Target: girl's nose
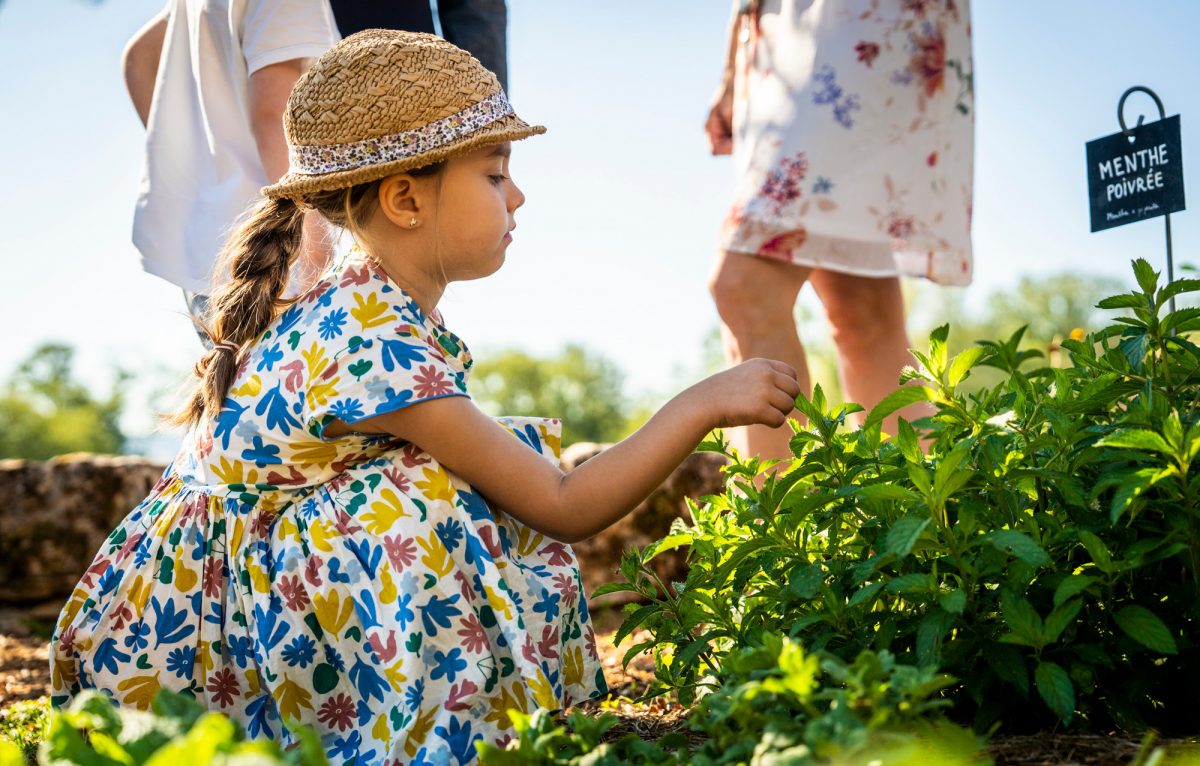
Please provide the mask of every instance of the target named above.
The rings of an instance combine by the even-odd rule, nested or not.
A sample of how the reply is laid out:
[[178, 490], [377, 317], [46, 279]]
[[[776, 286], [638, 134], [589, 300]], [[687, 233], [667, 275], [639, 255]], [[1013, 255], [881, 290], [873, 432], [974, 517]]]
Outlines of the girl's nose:
[[524, 193], [514, 184], [511, 185], [512, 192], [509, 199], [509, 210], [512, 211], [522, 206], [525, 202], [526, 198]]

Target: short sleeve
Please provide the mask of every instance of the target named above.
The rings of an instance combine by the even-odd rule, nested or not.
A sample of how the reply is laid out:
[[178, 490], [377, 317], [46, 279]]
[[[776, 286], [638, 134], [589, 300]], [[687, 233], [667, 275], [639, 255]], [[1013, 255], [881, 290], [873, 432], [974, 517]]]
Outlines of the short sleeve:
[[241, 23], [240, 38], [248, 75], [266, 66], [294, 59], [319, 57], [339, 39], [328, 0], [247, 0]]
[[324, 439], [324, 431], [330, 423], [339, 420], [351, 425], [362, 420], [402, 409], [417, 403], [452, 396], [467, 396], [466, 372], [455, 364], [457, 360], [447, 355], [434, 339], [415, 335], [389, 335], [391, 336], [355, 337], [345, 349], [335, 355], [328, 366], [310, 382], [305, 398], [307, 412], [306, 427], [313, 436]]

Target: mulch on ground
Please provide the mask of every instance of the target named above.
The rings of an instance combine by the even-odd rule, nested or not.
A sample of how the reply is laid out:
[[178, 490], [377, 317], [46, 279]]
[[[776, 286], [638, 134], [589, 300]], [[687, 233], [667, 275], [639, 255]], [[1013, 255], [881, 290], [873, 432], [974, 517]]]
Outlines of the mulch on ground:
[[[651, 741], [671, 732], [681, 732], [695, 739], [686, 728], [687, 710], [666, 697], [659, 697], [637, 705], [633, 701], [646, 694], [654, 678], [652, 659], [645, 655], [636, 657], [626, 669], [620, 665], [625, 649], [641, 639], [636, 635], [617, 648], [612, 641], [620, 616], [615, 610], [600, 610], [596, 615], [597, 647], [610, 691], [606, 697], [581, 704], [576, 709], [589, 713], [608, 712], [616, 715], [620, 722], [608, 732], [606, 739], [615, 739], [630, 733]], [[988, 749], [997, 766], [1123, 766], [1134, 761], [1141, 748], [1140, 740], [1117, 736], [1084, 734], [1047, 733], [1027, 736], [1001, 736], [993, 738]], [[20, 700], [37, 698], [49, 694], [48, 642], [44, 636], [44, 619], [39, 615], [33, 620], [10, 613], [0, 612], [0, 709]]]
[[21, 700], [34, 699], [49, 693], [48, 643], [45, 639], [31, 636], [24, 637], [0, 634], [0, 708]]

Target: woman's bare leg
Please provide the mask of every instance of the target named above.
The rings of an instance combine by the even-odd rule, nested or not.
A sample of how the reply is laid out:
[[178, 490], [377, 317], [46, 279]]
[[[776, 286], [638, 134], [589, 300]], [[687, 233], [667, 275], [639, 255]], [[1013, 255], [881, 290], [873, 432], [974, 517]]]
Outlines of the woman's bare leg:
[[[803, 391], [807, 394], [811, 387], [804, 350], [797, 333], [794, 310], [798, 294], [811, 271], [805, 267], [740, 253], [721, 252], [709, 286], [722, 322], [721, 329], [727, 363], [732, 365], [753, 358], [767, 358], [784, 362], [795, 367]], [[731, 442], [743, 455], [758, 455], [766, 459], [783, 459], [792, 456], [788, 444], [792, 433], [788, 425], [775, 429], [760, 425], [733, 429], [730, 434]]]
[[[826, 311], [837, 349], [843, 388], [848, 401], [856, 402], [869, 409], [898, 387], [899, 375], [904, 366], [914, 364], [906, 329], [903, 297], [898, 278], [871, 278], [817, 269], [811, 276], [812, 284]], [[910, 420], [928, 413], [928, 406], [915, 405], [884, 419], [883, 431], [895, 435], [898, 415]]]

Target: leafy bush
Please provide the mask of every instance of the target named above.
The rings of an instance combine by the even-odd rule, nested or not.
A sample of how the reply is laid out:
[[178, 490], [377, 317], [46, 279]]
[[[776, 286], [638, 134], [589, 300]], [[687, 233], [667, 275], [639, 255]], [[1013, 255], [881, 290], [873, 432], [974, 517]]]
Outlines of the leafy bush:
[[72, 370], [74, 351], [69, 347], [58, 344], [44, 344], [36, 349], [18, 368], [0, 391], [0, 421], [5, 425], [0, 431], [0, 458], [20, 458], [42, 460], [67, 452], [84, 451], [114, 454], [120, 452], [124, 439], [118, 424], [123, 405], [120, 389], [127, 376], [121, 372], [110, 396], [104, 400], [96, 399], [85, 385], [76, 380]]
[[[324, 766], [327, 762], [317, 733], [303, 727], [289, 727], [300, 744], [285, 753], [277, 743], [267, 740], [248, 741], [239, 725], [221, 714], [207, 712], [201, 704], [190, 697], [163, 690], [156, 695], [150, 712], [115, 707], [106, 696], [98, 692], [89, 692], [77, 697], [68, 709], [51, 713], [49, 723], [32, 742], [42, 739], [38, 753], [38, 762], [44, 764], [84, 764], [99, 766], [135, 765], [158, 766], [197, 766], [214, 763], [268, 766], [273, 764], [299, 766]], [[0, 766], [18, 766], [25, 763], [21, 749], [0, 739]]]
[[[44, 698], [16, 702], [0, 711], [0, 748], [5, 740], [15, 745], [21, 758], [16, 763], [33, 760], [39, 743], [45, 738], [49, 723], [50, 711], [49, 697]], [[0, 764], [4, 761], [0, 755]]]
[[[1141, 259], [1133, 264], [1138, 290], [1103, 300], [1098, 307], [1131, 312], [1087, 339], [1062, 341], [1071, 366], [1026, 368], [1042, 354], [1020, 348], [1020, 330], [1003, 342], [986, 342], [948, 358], [946, 326], [935, 331], [917, 369], [906, 370], [901, 387], [872, 411], [861, 429], [847, 430], [846, 419], [858, 406], [827, 408], [819, 388], [796, 404], [809, 423], [794, 427], [793, 460], [777, 465], [735, 455], [719, 439], [703, 446], [730, 455], [733, 487], [693, 509], [694, 524], [679, 522], [667, 538], [625, 557], [621, 570], [627, 581], [597, 591], [634, 590], [645, 603], [631, 606], [616, 641], [641, 626], [653, 636], [626, 654], [655, 649], [658, 679], [689, 705], [699, 687], [720, 688], [713, 674], [730, 651], [762, 645], [781, 632], [809, 647], [850, 661], [865, 650], [890, 651], [905, 663], [940, 667], [961, 681], [946, 691], [958, 717], [984, 732], [999, 722], [1011, 730], [1046, 728], [1060, 721], [1097, 730], [1156, 728], [1194, 733], [1194, 698], [1200, 683], [1200, 570], [1200, 413], [1200, 350], [1186, 335], [1200, 328], [1200, 308], [1163, 314], [1170, 297], [1200, 289], [1200, 280], [1181, 280], [1159, 289], [1157, 274]], [[665, 586], [646, 565], [658, 552], [689, 545], [690, 572], [685, 583]], [[916, 401], [929, 401], [937, 412], [884, 438], [879, 425], [888, 414]], [[959, 387], [981, 365], [1001, 370], [1006, 381], [970, 394]]]
[[703, 698], [688, 720], [688, 728], [705, 739], [696, 752], [689, 752], [689, 739], [681, 733], [669, 734], [653, 744], [630, 734], [608, 743], [600, 740], [618, 721], [609, 713], [594, 719], [576, 711], [570, 718], [570, 734], [543, 710], [529, 717], [517, 711], [510, 713], [519, 736], [506, 750], [481, 744], [481, 766], [523, 766], [585, 764], [592, 766], [722, 766], [736, 764], [796, 764], [855, 763], [904, 764], [970, 764], [982, 760], [980, 742], [968, 732], [938, 720], [936, 711], [947, 703], [933, 698], [951, 679], [932, 670], [896, 664], [889, 653], [862, 652], [850, 665], [832, 656], [821, 661], [790, 639], [767, 635], [762, 647], [748, 648], [727, 655], [718, 676], [720, 690]]
[[557, 357], [538, 358], [513, 348], [477, 362], [472, 372], [472, 395], [485, 410], [497, 415], [542, 413], [563, 419], [563, 445], [581, 441], [612, 442], [626, 435], [626, 422], [629, 417], [622, 392], [623, 375], [614, 363], [577, 345], [568, 345]]

